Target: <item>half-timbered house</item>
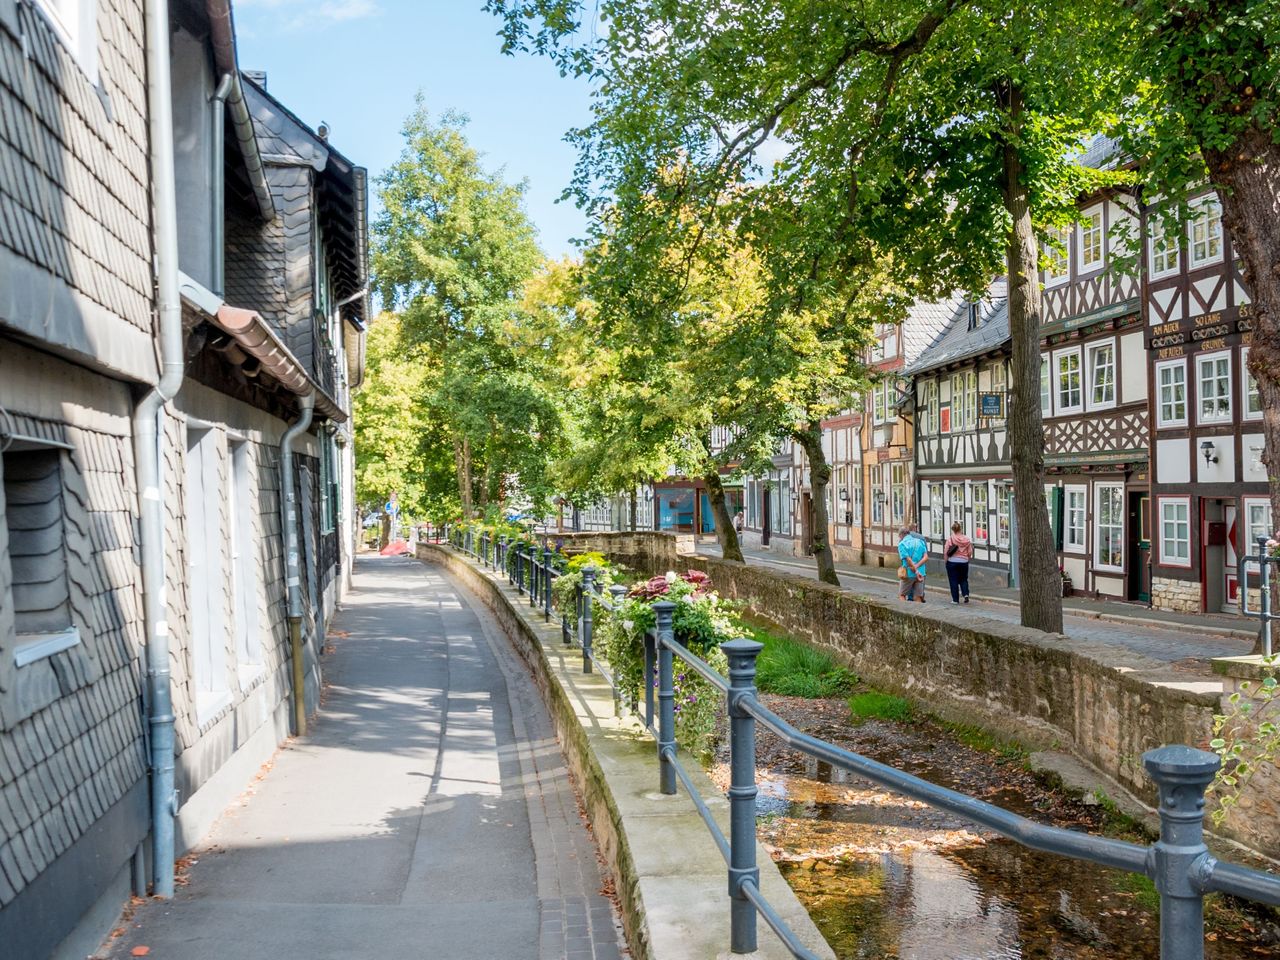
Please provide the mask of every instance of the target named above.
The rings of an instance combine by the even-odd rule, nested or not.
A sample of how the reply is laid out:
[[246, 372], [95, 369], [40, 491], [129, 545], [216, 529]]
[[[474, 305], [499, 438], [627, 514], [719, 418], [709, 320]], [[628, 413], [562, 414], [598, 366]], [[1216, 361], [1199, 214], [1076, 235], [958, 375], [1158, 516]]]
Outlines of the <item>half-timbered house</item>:
[[1191, 199], [1184, 236], [1158, 204], [1147, 208], [1144, 218], [1145, 293], [1142, 303], [1149, 360], [1150, 417], [1155, 437], [1151, 450], [1154, 539], [1151, 600], [1156, 607], [1186, 611], [1235, 610], [1238, 602], [1238, 559], [1256, 549], [1256, 537], [1274, 532], [1267, 491], [1259, 395], [1246, 367], [1251, 334], [1250, 303], [1216, 194], [1206, 189]]
[[[1131, 193], [1107, 190], [1080, 199], [1078, 222], [1045, 247], [1041, 275], [1044, 288], [1041, 369], [1041, 401], [1045, 434], [1046, 494], [1062, 571], [1074, 591], [1104, 597], [1146, 601], [1150, 526], [1148, 470], [1148, 378], [1137, 275], [1130, 265], [1132, 236], [1136, 236], [1136, 201]], [[1104, 166], [1115, 163], [1116, 147], [1111, 141], [1099, 139], [1082, 159], [1086, 165]]]
[[1004, 281], [992, 286], [987, 298], [977, 303], [957, 301], [949, 324], [907, 371], [912, 378], [912, 398], [915, 416], [915, 470], [922, 531], [934, 553], [940, 555], [953, 523], [959, 522], [975, 544], [971, 572], [975, 583], [986, 581], [1004, 586], [1010, 566], [1012, 539], [1012, 486], [1010, 452], [1006, 425], [1009, 379], [1009, 330]]

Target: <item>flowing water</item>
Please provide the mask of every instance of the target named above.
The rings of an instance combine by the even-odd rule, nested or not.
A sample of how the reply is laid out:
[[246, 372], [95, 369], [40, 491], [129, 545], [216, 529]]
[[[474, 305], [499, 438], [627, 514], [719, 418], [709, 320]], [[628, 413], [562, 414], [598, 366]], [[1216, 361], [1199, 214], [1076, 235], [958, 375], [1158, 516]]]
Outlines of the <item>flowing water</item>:
[[[768, 735], [761, 736], [758, 811], [761, 838], [841, 960], [1016, 960], [1020, 958], [1159, 959], [1156, 894], [1144, 879], [1084, 863], [1030, 851], [960, 820], [789, 750]], [[803, 730], [941, 785], [960, 790], [1032, 818], [1074, 829], [1101, 832], [1108, 819], [1107, 811], [1056, 791], [1025, 769], [1020, 759], [970, 747], [930, 720], [902, 723], [874, 720], [851, 726], [843, 701], [808, 701], [770, 696], [770, 705]], [[1280, 933], [1273, 922], [1219, 902], [1211, 904], [1207, 960], [1280, 957]], [[719, 780], [727, 777], [722, 757], [714, 772]]]

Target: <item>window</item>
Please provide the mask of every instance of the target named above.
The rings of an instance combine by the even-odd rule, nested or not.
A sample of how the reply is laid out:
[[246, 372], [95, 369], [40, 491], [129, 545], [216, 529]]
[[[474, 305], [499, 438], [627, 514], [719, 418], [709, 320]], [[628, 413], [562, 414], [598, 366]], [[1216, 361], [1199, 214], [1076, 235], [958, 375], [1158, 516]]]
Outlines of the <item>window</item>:
[[221, 517], [224, 494], [220, 489], [220, 462], [219, 435], [214, 429], [197, 429], [189, 425], [188, 430], [184, 498], [187, 539], [187, 604], [189, 612], [191, 669], [196, 700], [197, 723], [202, 724], [213, 717], [229, 700], [225, 639], [228, 633], [225, 617], [223, 589], [229, 572], [223, 568], [223, 531]]
[[1089, 409], [1104, 409], [1115, 405], [1116, 368], [1115, 359], [1115, 340], [1088, 346], [1089, 380], [1090, 387], [1089, 398]]
[[861, 527], [863, 523], [863, 484], [862, 469], [859, 465], [850, 468], [852, 480], [852, 489], [848, 508], [851, 512], [851, 523], [856, 526]]
[[95, 0], [35, 0], [35, 6], [43, 12], [57, 35], [92, 82], [96, 84], [98, 79], [97, 60], [97, 13]]
[[968, 430], [976, 427], [977, 415], [977, 377], [976, 370], [971, 369], [965, 373], [965, 426]]
[[1226, 351], [1197, 358], [1198, 423], [1230, 422], [1232, 418], [1231, 405], [1231, 387], [1230, 354]]
[[944, 540], [946, 536], [944, 520], [944, 496], [943, 483], [933, 483], [929, 485], [930, 495], [930, 537], [936, 540]]
[[1066, 486], [1064, 490], [1064, 513], [1063, 550], [1083, 554], [1086, 550], [1086, 501], [1087, 491], [1085, 486]]
[[1070, 230], [1051, 230], [1048, 240], [1042, 245], [1042, 260], [1046, 286], [1061, 282], [1067, 278], [1069, 273]]
[[[1245, 524], [1246, 542], [1242, 544], [1239, 552], [1244, 555], [1258, 555], [1258, 538], [1269, 539], [1275, 534], [1271, 521], [1271, 504], [1266, 498], [1251, 498], [1247, 497], [1242, 500]], [[1257, 564], [1250, 564], [1250, 569], [1257, 571]]]
[[1051, 362], [1048, 356], [1042, 354], [1040, 368], [1041, 412], [1043, 417], [1052, 416], [1052, 385]]
[[961, 523], [963, 530], [968, 530], [965, 514], [965, 486], [961, 483], [951, 484], [951, 492], [950, 519], [953, 524], [957, 522]]
[[975, 541], [984, 543], [988, 541], [989, 509], [989, 494], [987, 481], [977, 481], [972, 484], [973, 520], [973, 537]]
[[1156, 375], [1158, 396], [1157, 427], [1187, 426], [1186, 395], [1186, 368], [1185, 359], [1158, 363], [1156, 367]]
[[8, 557], [11, 579], [10, 589], [16, 638], [13, 664], [21, 667], [78, 644], [80, 635], [72, 623], [65, 541], [62, 460], [61, 449], [34, 441], [17, 440], [3, 454], [3, 509], [0, 513], [8, 532]]
[[1123, 541], [1124, 527], [1123, 504], [1123, 484], [1111, 483], [1095, 484], [1096, 505], [1095, 518], [1095, 567], [1117, 570], [1123, 570]]
[[906, 483], [906, 463], [893, 463], [891, 467], [891, 522], [895, 524], [901, 523], [905, 517]]
[[1165, 225], [1158, 215], [1152, 215], [1148, 220], [1150, 243], [1150, 273], [1152, 277], [1160, 277], [1176, 272], [1179, 264], [1179, 252], [1177, 239], [1165, 229]]
[[953, 374], [950, 379], [950, 418], [949, 427], [952, 432], [958, 432], [964, 429], [965, 418], [964, 405], [965, 398], [964, 391], [964, 379], [962, 374]]
[[885, 381], [883, 385], [885, 392], [885, 403], [887, 420], [896, 420], [898, 415], [899, 395], [899, 381]]
[[925, 434], [936, 434], [939, 429], [939, 395], [938, 384], [937, 380], [931, 380], [924, 385], [925, 413], [922, 424], [922, 429]]
[[1243, 418], [1247, 420], [1253, 420], [1262, 418], [1262, 408], [1258, 384], [1248, 369], [1248, 361], [1249, 347], [1241, 349], [1241, 358], [1240, 362], [1243, 381]]
[[1160, 498], [1160, 526], [1161, 530], [1159, 550], [1160, 562], [1169, 565], [1190, 567], [1190, 510], [1188, 498]]
[[1056, 393], [1055, 412], [1059, 415], [1082, 412], [1082, 396], [1081, 356], [1078, 348], [1055, 353], [1056, 383]]
[[999, 395], [1002, 399], [1002, 409], [1007, 397], [1008, 390], [1007, 381], [1007, 367], [1005, 361], [1000, 360], [991, 368], [991, 392]]
[[1222, 211], [1220, 203], [1215, 199], [1203, 201], [1198, 205], [1188, 225], [1189, 235], [1189, 259], [1192, 268], [1216, 262], [1222, 258]]
[[251, 491], [251, 449], [246, 441], [231, 444], [232, 480], [229, 491], [229, 517], [232, 523], [231, 538], [232, 585], [235, 607], [237, 647], [237, 660], [240, 665], [242, 683], [247, 683], [261, 661], [258, 615], [258, 579], [259, 565], [255, 547], [257, 542], [253, 529], [254, 506]]
[[1104, 261], [1103, 211], [1101, 207], [1085, 213], [1080, 228], [1080, 272], [1083, 273], [1100, 267]]
[[883, 465], [873, 465], [870, 469], [870, 479], [872, 503], [872, 525], [884, 525], [884, 494], [882, 486]]
[[878, 425], [885, 423], [887, 418], [886, 397], [884, 390], [885, 383], [883, 381], [874, 385], [872, 389], [873, 413], [873, 423]]
[[332, 533], [336, 525], [339, 485], [336, 473], [333, 443], [329, 438], [322, 436], [320, 440], [320, 520], [321, 534]]
[[1000, 547], [1009, 547], [1011, 540], [1012, 495], [1013, 491], [1012, 483], [997, 483], [996, 489], [997, 531], [996, 544]]

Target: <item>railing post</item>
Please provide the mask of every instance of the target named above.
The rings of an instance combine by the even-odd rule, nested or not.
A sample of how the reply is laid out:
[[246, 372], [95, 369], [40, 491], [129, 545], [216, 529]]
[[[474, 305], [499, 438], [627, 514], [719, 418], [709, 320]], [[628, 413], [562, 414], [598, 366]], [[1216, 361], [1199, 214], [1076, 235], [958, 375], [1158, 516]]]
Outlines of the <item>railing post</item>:
[[583, 673], [592, 673], [592, 663], [591, 659], [593, 622], [592, 609], [594, 593], [594, 580], [597, 572], [595, 566], [588, 566], [583, 570], [582, 587], [583, 600], [582, 615], [582, 635]]
[[516, 556], [516, 583], [518, 595], [522, 595], [524, 591], [524, 555], [517, 545]]
[[1172, 745], [1149, 751], [1143, 755], [1144, 766], [1158, 788], [1161, 829], [1159, 838], [1151, 849], [1152, 878], [1160, 895], [1161, 960], [1204, 960], [1203, 894], [1193, 876], [1208, 854], [1203, 838], [1205, 791], [1221, 764], [1217, 755], [1185, 746]]
[[729, 662], [728, 712], [730, 721], [731, 783], [728, 793], [730, 804], [730, 846], [729, 893], [731, 897], [731, 952], [738, 954], [753, 953], [757, 947], [757, 916], [755, 907], [743, 892], [743, 885], [749, 882], [758, 888], [759, 878], [756, 856], [756, 818], [755, 719], [743, 709], [744, 701], [755, 697], [756, 660], [764, 645], [744, 638], [720, 644]]
[[658, 752], [660, 763], [660, 793], [668, 795], [676, 794], [676, 773], [673, 765], [676, 748], [674, 713], [674, 682], [672, 652], [666, 642], [673, 639], [672, 621], [675, 604], [669, 601], [661, 601], [652, 605], [656, 618], [656, 644], [658, 664]]
[[531, 545], [529, 553], [530, 563], [530, 607], [536, 609], [538, 602], [538, 590], [540, 589], [541, 573], [538, 557], [538, 547], [536, 545]]
[[[1268, 658], [1272, 656], [1272, 623], [1270, 570], [1271, 564], [1266, 546], [1267, 536], [1258, 536], [1256, 543], [1259, 559], [1260, 617], [1264, 656]], [[1246, 588], [1242, 583], [1242, 591]]]
[[549, 622], [551, 617], [552, 597], [551, 586], [552, 582], [551, 567], [551, 559], [553, 552], [544, 546], [543, 551], [543, 571], [544, 577], [542, 585], [542, 594], [544, 621]]
[[[581, 624], [583, 600], [583, 594], [581, 582], [575, 587], [574, 602], [574, 624], [573, 631], [579, 635], [581, 632]], [[566, 617], [565, 622], [565, 630], [563, 638], [564, 645], [567, 646], [571, 644], [571, 632], [568, 627], [568, 622]]]

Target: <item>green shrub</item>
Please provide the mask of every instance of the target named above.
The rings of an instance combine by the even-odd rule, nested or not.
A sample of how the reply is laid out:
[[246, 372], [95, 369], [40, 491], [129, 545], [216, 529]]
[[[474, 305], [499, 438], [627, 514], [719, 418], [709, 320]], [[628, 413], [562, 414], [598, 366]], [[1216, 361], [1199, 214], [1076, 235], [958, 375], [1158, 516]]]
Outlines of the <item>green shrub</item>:
[[871, 691], [853, 695], [849, 698], [848, 703], [852, 719], [856, 720], [879, 719], [903, 722], [908, 722], [913, 719], [913, 709], [909, 701], [903, 698], [879, 692]]
[[829, 654], [791, 638], [777, 635], [761, 628], [753, 628], [750, 632], [751, 638], [763, 643], [765, 648], [758, 657], [756, 682], [759, 691], [787, 696], [821, 698], [840, 696], [851, 692], [858, 680], [855, 674], [835, 661]]

